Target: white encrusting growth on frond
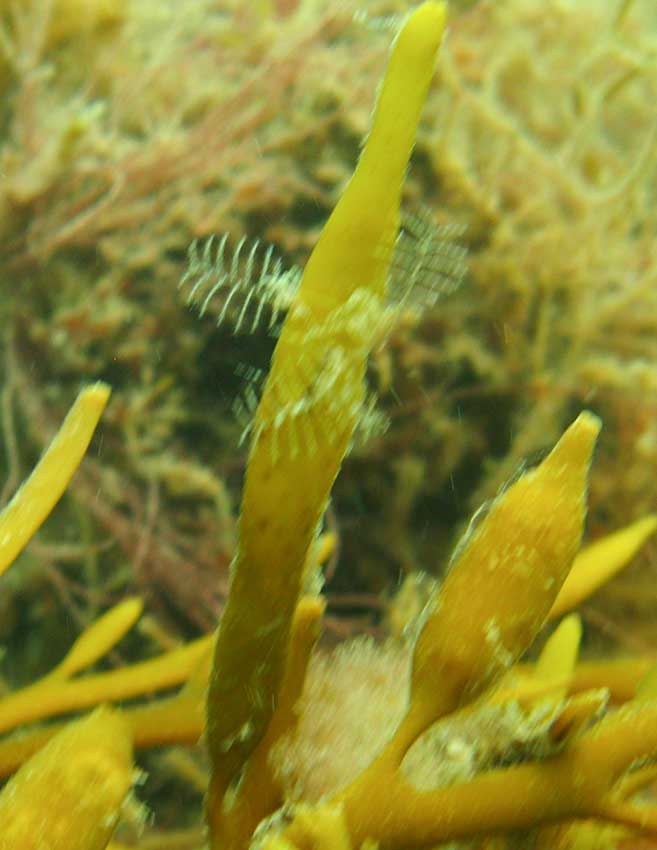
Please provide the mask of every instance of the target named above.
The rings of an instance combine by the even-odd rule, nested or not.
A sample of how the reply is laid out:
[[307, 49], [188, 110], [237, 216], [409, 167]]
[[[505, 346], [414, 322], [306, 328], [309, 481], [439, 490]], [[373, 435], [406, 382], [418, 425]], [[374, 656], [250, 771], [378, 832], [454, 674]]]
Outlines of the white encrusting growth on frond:
[[[246, 423], [241, 440], [251, 437], [252, 449], [266, 431], [270, 433], [274, 458], [284, 453], [294, 457], [314, 451], [321, 442], [340, 439], [346, 410], [357, 421], [364, 411], [360, 398], [351, 397], [354, 381], [349, 379], [350, 372], [383, 333], [388, 323], [388, 311], [382, 307], [378, 298], [362, 288], [353, 293], [347, 302], [332, 311], [322, 325], [312, 325], [303, 320], [304, 307], [298, 304], [293, 309], [299, 311], [294, 321], [290, 316], [290, 344], [294, 347], [293, 368], [286, 369], [270, 386], [271, 404], [261, 409], [257, 418], [252, 418], [259, 399], [251, 384], [238, 404], [239, 412]], [[315, 406], [325, 411], [319, 419], [307, 415]]]

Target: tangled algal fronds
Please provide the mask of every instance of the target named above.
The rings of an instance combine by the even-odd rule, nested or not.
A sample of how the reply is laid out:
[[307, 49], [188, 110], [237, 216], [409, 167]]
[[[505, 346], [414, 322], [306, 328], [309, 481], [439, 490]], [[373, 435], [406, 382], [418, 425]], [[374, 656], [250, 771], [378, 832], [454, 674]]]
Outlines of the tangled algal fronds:
[[[416, 850], [459, 841], [475, 848], [531, 846], [562, 850], [655, 845], [657, 838], [657, 652], [579, 661], [591, 629], [573, 610], [626, 566], [657, 529], [653, 502], [625, 525], [593, 475], [593, 542], [582, 548], [601, 412], [610, 413], [612, 438], [602, 444], [603, 477], [650, 454], [649, 425], [622, 455], [611, 384], [596, 376], [591, 411], [583, 405], [582, 382], [603, 348], [618, 374], [633, 370], [635, 333], [655, 321], [638, 306], [652, 273], [647, 212], [652, 122], [641, 123], [653, 78], [637, 60], [643, 45], [641, 2], [624, 0], [592, 35], [601, 8], [588, 3], [478, 2], [456, 20], [444, 46], [446, 3], [426, 0], [403, 19], [391, 52], [369, 131], [351, 180], [327, 179], [315, 198], [327, 202], [338, 182], [346, 182], [297, 283], [286, 291], [285, 315], [275, 341], [266, 337], [263, 394], [251, 397], [246, 468], [234, 546], [225, 547], [223, 484], [240, 472], [209, 400], [199, 421], [182, 409], [185, 392], [173, 379], [203, 372], [218, 337], [181, 329], [175, 297], [154, 293], [152, 273], [179, 268], [180, 229], [204, 232], [217, 199], [244, 200], [243, 246], [257, 225], [244, 176], [250, 168], [231, 145], [248, 136], [259, 157], [284, 148], [275, 97], [260, 103], [256, 84], [281, 97], [313, 63], [311, 45], [335, 59], [333, 85], [341, 77], [346, 23], [315, 2], [227, 3], [198, 44], [197, 13], [219, 8], [210, 0], [191, 0], [174, 31], [137, 62], [145, 41], [134, 39], [124, 58], [154, 84], [148, 111], [132, 110], [140, 95], [116, 105], [117, 157], [97, 155], [102, 108], [80, 123], [44, 107], [43, 56], [61, 60], [68, 83], [80, 73], [67, 51], [80, 35], [74, 25], [59, 42], [17, 24], [68, 5], [35, 0], [3, 20], [0, 47], [10, 61], [12, 39], [32, 49], [7, 65], [14, 101], [2, 106], [26, 133], [3, 143], [0, 227], [8, 268], [30, 280], [0, 303], [11, 324], [2, 341], [8, 373], [0, 397], [11, 499], [0, 513], [0, 562], [2, 602], [16, 590], [7, 580], [67, 555], [75, 565], [68, 576], [48, 573], [74, 612], [76, 594], [88, 602], [77, 636], [60, 652], [62, 631], [34, 619], [12, 629], [3, 604], [7, 662], [20, 668], [22, 685], [9, 675], [0, 702], [0, 773], [16, 773], [0, 795], [0, 850], [148, 850], [163, 846], [197, 850], [205, 844], [201, 798], [212, 850]], [[397, 475], [393, 523], [383, 510], [358, 517], [383, 554], [410, 567], [403, 600], [393, 610], [390, 644], [360, 638], [333, 650], [320, 643], [325, 608], [319, 564], [339, 537], [321, 529], [336, 478], [345, 478], [337, 502], [353, 492], [354, 471], [364, 471], [361, 493], [371, 487], [373, 470]], [[404, 195], [419, 194], [407, 167], [418, 134], [415, 168], [457, 217], [471, 221], [472, 280], [423, 313], [392, 307], [386, 297], [400, 243], [415, 238], [400, 211]], [[455, 501], [444, 475], [460, 471], [470, 494], [489, 491], [519, 451], [541, 440], [551, 447], [540, 463], [526, 466], [473, 516], [440, 581], [415, 579], [413, 558], [443, 547], [450, 520], [427, 522], [416, 536], [414, 511], [431, 488], [445, 487], [444, 505]], [[385, 440], [345, 462], [357, 425], [371, 412], [369, 382], [378, 382], [385, 402], [411, 385], [399, 380], [401, 361], [438, 380], [414, 406], [401, 407]], [[207, 81], [164, 118], [172, 78], [151, 73], [165, 55], [193, 64], [191, 46], [203, 48], [196, 71], [218, 61], [229, 91], [214, 101]], [[157, 746], [149, 795], [174, 772], [181, 794], [149, 822], [129, 801], [133, 754]], [[152, 1], [126, 4], [126, 18], [91, 41], [103, 58], [91, 85], [101, 100], [125, 34], [156, 30], [162, 19], [139, 20]], [[209, 285], [205, 298], [251, 304], [236, 261], [208, 261], [193, 248], [191, 287]], [[47, 415], [79, 378], [77, 370], [117, 378], [102, 440], [80, 464], [109, 392], [104, 382], [83, 391], [53, 441]], [[116, 564], [127, 551], [136, 567], [168, 580], [155, 620]], [[219, 598], [227, 600], [215, 634], [180, 642], [181, 626], [166, 600], [192, 623]], [[231, 76], [226, 60], [231, 44], [243, 60], [268, 45], [269, 70]], [[619, 163], [628, 114], [646, 135], [628, 172]], [[21, 489], [22, 423], [29, 442], [49, 446]], [[420, 120], [426, 97], [442, 109], [440, 145]], [[595, 95], [580, 91], [565, 62], [594, 40], [599, 47], [574, 64]], [[607, 266], [596, 252], [623, 217], [633, 224], [610, 249]], [[24, 157], [51, 122], [59, 129], [28, 170]], [[272, 36], [289, 26], [296, 34], [294, 57], [277, 50]], [[429, 95], [436, 56], [445, 49], [441, 94]], [[22, 642], [41, 648], [37, 675], [23, 662]], [[530, 95], [542, 86], [558, 88], [547, 112]], [[314, 239], [313, 223], [278, 240], [289, 255], [297, 232]], [[619, 271], [630, 245], [647, 249], [640, 260]], [[128, 664], [112, 651], [124, 637], [134, 641]], [[69, 548], [50, 542], [52, 529], [75, 537]], [[98, 553], [97, 528], [103, 528], [113, 555]], [[506, 388], [497, 407], [472, 401]], [[144, 633], [161, 649], [143, 659]], [[251, 42], [238, 36], [255, 22], [262, 24]], [[487, 40], [509, 26], [502, 50]], [[186, 551], [195, 570], [176, 572]], [[570, 259], [553, 250], [557, 236], [570, 251]], [[60, 498], [79, 464], [69, 500]], [[644, 416], [654, 400], [647, 393], [638, 412]], [[227, 584], [226, 549], [235, 553]], [[190, 749], [203, 738], [206, 759]], [[387, 15], [402, 3], [380, 3]]]

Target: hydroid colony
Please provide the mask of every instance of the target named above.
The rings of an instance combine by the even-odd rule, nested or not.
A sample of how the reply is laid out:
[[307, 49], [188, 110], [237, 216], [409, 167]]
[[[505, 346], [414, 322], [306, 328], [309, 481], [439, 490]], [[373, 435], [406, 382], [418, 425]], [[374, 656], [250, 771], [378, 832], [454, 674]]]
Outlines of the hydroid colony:
[[[184, 682], [179, 694], [119, 712], [105, 708], [58, 731], [48, 727], [0, 745], [0, 761], [9, 764], [52, 738], [8, 785], [0, 799], [1, 850], [89, 850], [107, 847], [130, 784], [130, 744], [195, 739], [205, 727], [211, 770], [206, 814], [211, 848], [248, 848], [253, 838], [273, 850], [358, 848], [372, 843], [391, 850], [429, 846], [463, 837], [486, 843], [486, 835], [535, 828], [537, 839], [584, 847], [581, 832], [542, 835], [543, 826], [590, 818], [657, 833], [656, 807], [634, 798], [654, 777], [649, 761], [657, 754], [657, 706], [649, 661], [594, 669], [582, 691], [576, 660], [580, 632], [576, 620], [564, 619], [533, 670], [516, 666], [546, 620], [567, 611], [623, 564], [656, 526], [650, 516], [578, 557], [586, 509], [588, 470], [601, 421], [591, 413], [580, 413], [543, 462], [502, 492], [458, 548], [443, 586], [431, 597], [409, 649], [410, 671], [401, 711], [391, 734], [362, 770], [339, 788], [326, 788], [320, 800], [305, 796], [302, 784], [286, 785], [280, 772], [300, 725], [300, 700], [324, 609], [307, 561], [332, 486], [364, 406], [366, 361], [388, 320], [384, 296], [398, 230], [401, 187], [445, 23], [445, 4], [427, 1], [409, 16], [395, 42], [369, 135], [353, 177], [328, 222], [293, 294], [254, 419], [229, 600], [213, 643], [178, 651], [174, 673], [164, 680], [159, 663], [80, 679], [77, 704], [69, 697], [77, 675], [108, 651], [139, 615], [139, 603], [120, 605], [82, 635], [65, 660], [31, 692], [49, 706], [48, 715]], [[0, 565], [7, 567], [50, 510], [79, 462], [108, 396], [106, 386], [85, 390], [32, 477], [0, 516]], [[514, 757], [508, 752], [425, 789], [417, 786], [405, 758], [431, 727], [447, 729], [467, 716], [483, 726], [497, 705], [512, 704], [533, 745]], [[629, 701], [603, 718], [608, 695], [623, 678], [633, 683]], [[13, 704], [15, 727], [31, 702], [17, 693], [0, 702], [0, 712]], [[420, 756], [425, 770], [441, 771], [428, 749]], [[596, 575], [591, 560], [604, 567]]]

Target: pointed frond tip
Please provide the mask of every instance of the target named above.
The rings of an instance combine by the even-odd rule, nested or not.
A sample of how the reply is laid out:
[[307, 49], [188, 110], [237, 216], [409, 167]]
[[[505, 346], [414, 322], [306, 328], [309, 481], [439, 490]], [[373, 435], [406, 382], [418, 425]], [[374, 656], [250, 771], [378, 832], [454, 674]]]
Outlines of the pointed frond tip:
[[0, 513], [0, 576], [10, 566], [52, 511], [78, 467], [87, 449], [110, 394], [110, 388], [105, 384], [99, 382], [81, 391], [63, 423], [32, 473]]
[[234, 333], [253, 333], [264, 327], [270, 334], [277, 335], [282, 321], [282, 314], [286, 312], [299, 285], [302, 270], [295, 266], [287, 269], [271, 245], [266, 246], [257, 239], [250, 242], [244, 235], [234, 247], [230, 246], [228, 233], [219, 238], [213, 235], [206, 239], [193, 241], [188, 250], [188, 266], [178, 288], [184, 292], [187, 304], [196, 308], [200, 317], [210, 314], [215, 315], [218, 327], [227, 321], [232, 324]]

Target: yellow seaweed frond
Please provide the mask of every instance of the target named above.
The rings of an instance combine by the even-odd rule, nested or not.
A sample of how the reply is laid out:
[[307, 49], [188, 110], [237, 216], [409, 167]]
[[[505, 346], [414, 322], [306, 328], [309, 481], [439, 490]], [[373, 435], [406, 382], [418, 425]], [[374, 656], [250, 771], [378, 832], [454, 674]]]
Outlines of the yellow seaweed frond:
[[130, 729], [118, 711], [100, 708], [88, 717], [69, 725], [18, 771], [0, 795], [0, 850], [103, 850], [112, 834], [133, 779], [131, 735]]
[[315, 597], [302, 597], [295, 612], [286, 666], [276, 710], [265, 734], [255, 749], [244, 770], [236, 793], [227, 805], [217, 806], [208, 808], [208, 823], [211, 835], [220, 836], [223, 850], [239, 850], [248, 845], [259, 822], [283, 804], [284, 796], [282, 784], [275, 771], [271, 760], [271, 751], [284, 735], [291, 733], [298, 720], [296, 706], [300, 698], [311, 653], [319, 635], [324, 603]]
[[565, 618], [550, 637], [541, 651], [534, 668], [534, 676], [538, 679], [547, 680], [560, 677], [570, 677], [575, 669], [582, 633], [582, 624], [578, 615], [574, 614]]
[[555, 619], [577, 606], [618, 573], [629, 563], [639, 549], [657, 528], [657, 515], [651, 514], [618, 531], [607, 535], [582, 549], [575, 559], [571, 571], [565, 581], [549, 614], [549, 619]]
[[[639, 756], [657, 753], [657, 702], [651, 699], [633, 704], [600, 721], [608, 696], [607, 690], [590, 690], [564, 701], [570, 678], [576, 678], [575, 664], [581, 628], [577, 618], [567, 618], [555, 632], [533, 673], [544, 680], [530, 697], [546, 697], [554, 707], [543, 730], [552, 758], [537, 758], [503, 769], [483, 771], [466, 780], [421, 791], [400, 774], [400, 763], [407, 750], [429, 724], [468, 702], [467, 712], [478, 711], [471, 701], [524, 651], [548, 615], [576, 554], [583, 524], [588, 467], [600, 422], [590, 414], [582, 414], [539, 467], [523, 476], [498, 499], [482, 522], [467, 536], [441, 589], [432, 601], [415, 645], [408, 711], [387, 747], [353, 782], [317, 807], [301, 806], [289, 825], [265, 839], [264, 847], [332, 846], [336, 825], [319, 818], [322, 805], [340, 813], [340, 832], [348, 836], [350, 847], [370, 842], [389, 848], [424, 847], [479, 834], [512, 830], [577, 818], [598, 818], [652, 831], [657, 830], [657, 809], [619, 801], [624, 788], [638, 787], [652, 775], [626, 778]], [[504, 699], [522, 698], [523, 686], [506, 690]]]
[[143, 600], [136, 598], [129, 598], [116, 605], [91, 624], [76, 640], [64, 659], [50, 672], [49, 677], [68, 678], [89, 667], [111, 650], [132, 627], [139, 618], [143, 609]]
[[[206, 636], [151, 659], [106, 672], [94, 673], [71, 679], [62, 679], [48, 675], [34, 683], [11, 693], [0, 700], [0, 731], [4, 732], [33, 721], [91, 707], [106, 701], [117, 701], [170, 688], [187, 681], [199, 663], [208, 653], [211, 646], [211, 636]], [[0, 776], [13, 763], [5, 758], [7, 750], [12, 751], [11, 741], [0, 741]]]
[[373, 125], [352, 178], [326, 224], [305, 269], [274, 352], [271, 368], [254, 421], [239, 527], [239, 541], [228, 602], [218, 630], [208, 701], [208, 740], [219, 797], [256, 746], [276, 708], [293, 615], [301, 589], [304, 563], [328, 500], [329, 493], [360, 416], [365, 398], [364, 378], [367, 358], [380, 333], [384, 290], [399, 223], [399, 205], [404, 176], [445, 23], [445, 4], [426, 2], [412, 13], [397, 37], [374, 113]]
[[509, 668], [529, 646], [544, 621], [579, 548], [584, 519], [587, 474], [600, 423], [592, 414], [581, 414], [541, 465], [518, 480], [493, 504], [487, 516], [468, 535], [445, 582], [432, 601], [414, 649], [413, 670], [408, 724], [413, 735], [464, 702], [471, 700]]
[[79, 395], [57, 434], [31, 474], [0, 514], [0, 576], [8, 568], [51, 512], [63, 493], [84, 455], [110, 394], [110, 388], [101, 382], [83, 390]]

